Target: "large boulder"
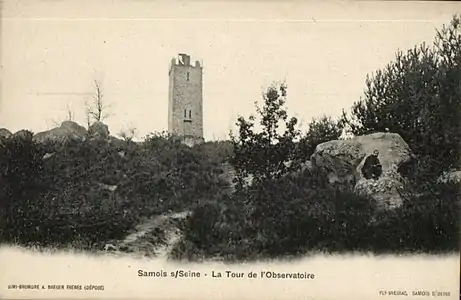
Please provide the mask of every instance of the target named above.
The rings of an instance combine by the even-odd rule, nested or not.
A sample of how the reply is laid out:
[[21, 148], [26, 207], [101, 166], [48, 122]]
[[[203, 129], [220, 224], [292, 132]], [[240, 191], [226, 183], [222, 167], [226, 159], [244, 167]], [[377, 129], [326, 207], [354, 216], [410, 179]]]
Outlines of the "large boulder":
[[6, 140], [10, 138], [12, 135], [12, 134], [8, 129], [4, 128], [0, 128], [0, 146], [5, 144]]
[[12, 135], [12, 134], [8, 129], [4, 128], [0, 128], [0, 139], [7, 139], [11, 137]]
[[[335, 185], [343, 189], [353, 190], [358, 193], [368, 195], [375, 199], [381, 207], [398, 207], [402, 202], [400, 195], [400, 191], [404, 180], [399, 171], [401, 167], [411, 162], [412, 156], [409, 146], [398, 134], [392, 133], [374, 133], [367, 135], [359, 136], [346, 140], [335, 140], [320, 144], [316, 148], [315, 152], [311, 155], [311, 161], [312, 167], [322, 172], [331, 185]], [[362, 174], [361, 169], [365, 160], [375, 150], [379, 151], [379, 159], [382, 166], [382, 174], [377, 180], [371, 179], [365, 179]]]
[[86, 140], [87, 136], [87, 132], [85, 128], [77, 123], [72, 121], [65, 121], [61, 123], [60, 127], [54, 128], [50, 130], [38, 133], [34, 136], [34, 140], [38, 143], [46, 143], [50, 142], [57, 143], [64, 143], [70, 141], [82, 141]]
[[0, 128], [0, 146], [3, 147], [7, 144], [8, 140], [15, 142], [15, 141], [20, 142], [20, 141], [25, 142], [31, 141], [32, 139], [33, 134], [31, 131], [25, 130], [20, 130], [16, 132], [13, 134], [8, 130], [4, 128]]
[[88, 133], [91, 139], [105, 140], [109, 139], [110, 133], [107, 125], [99, 121], [95, 121], [90, 127], [89, 126]]
[[404, 186], [404, 179], [400, 177], [392, 175], [388, 173], [384, 173], [376, 180], [372, 179], [368, 180], [364, 178], [360, 179], [355, 186], [354, 190], [358, 195], [369, 196], [376, 201], [377, 207], [379, 210], [383, 210], [397, 208], [403, 204], [403, 200], [402, 195], [406, 193]]
[[20, 130], [14, 133], [10, 138], [11, 139], [26, 141], [29, 141], [33, 139], [33, 134], [31, 131], [23, 129], [24, 130]]

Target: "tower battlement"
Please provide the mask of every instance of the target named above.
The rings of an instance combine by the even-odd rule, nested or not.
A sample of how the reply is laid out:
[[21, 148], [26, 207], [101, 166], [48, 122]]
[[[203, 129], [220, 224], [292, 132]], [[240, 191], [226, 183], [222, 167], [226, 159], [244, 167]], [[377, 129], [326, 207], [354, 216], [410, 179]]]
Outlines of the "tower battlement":
[[191, 63], [191, 58], [190, 56], [186, 54], [180, 53], [177, 58], [172, 58], [170, 66], [170, 71], [173, 66], [182, 66], [196, 68], [201, 68], [201, 62], [198, 60], [197, 59], [193, 65]]
[[202, 65], [199, 61], [195, 61], [195, 65], [191, 65], [191, 60], [189, 55], [180, 53], [177, 58], [172, 58], [169, 71], [169, 103], [168, 126], [168, 131], [172, 134], [182, 137], [187, 144], [192, 144], [203, 141], [203, 85], [202, 78], [203, 70]]

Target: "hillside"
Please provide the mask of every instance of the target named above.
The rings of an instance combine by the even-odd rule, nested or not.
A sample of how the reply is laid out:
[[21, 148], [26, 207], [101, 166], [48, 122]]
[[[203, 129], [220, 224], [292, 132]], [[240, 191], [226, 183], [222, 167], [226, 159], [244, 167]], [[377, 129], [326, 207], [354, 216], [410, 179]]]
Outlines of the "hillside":
[[209, 201], [227, 189], [229, 184], [222, 176], [222, 163], [225, 159], [225, 144], [221, 143], [203, 144], [194, 148], [187, 147], [173, 138], [159, 135], [154, 135], [139, 143], [121, 140], [110, 136], [88, 135], [83, 139], [76, 139], [72, 132], [58, 132], [54, 131], [49, 139], [37, 139], [37, 135], [24, 131], [2, 138], [1, 147], [2, 220], [6, 221], [2, 227], [2, 239], [19, 243], [58, 246], [70, 244], [87, 249], [102, 249], [108, 241], [121, 238], [130, 233], [136, 225], [147, 218], [151, 218], [169, 211], [173, 212], [191, 210], [200, 203]]
[[[304, 162], [298, 171], [269, 182], [256, 182], [243, 189], [234, 190], [232, 179], [238, 175], [230, 162], [233, 155], [231, 142], [210, 142], [188, 147], [175, 138], [167, 135], [151, 135], [139, 143], [89, 131], [79, 136], [63, 129], [40, 139], [30, 132], [21, 131], [12, 135], [4, 134], [0, 141], [1, 193], [1, 238], [3, 242], [39, 247], [70, 248], [96, 252], [111, 252], [115, 255], [159, 256], [177, 259], [251, 260], [265, 258], [293, 257], [314, 251], [329, 252], [360, 251], [385, 252], [443, 252], [455, 250], [457, 246], [459, 195], [459, 185], [447, 183], [431, 185], [431, 190], [408, 193], [402, 205], [398, 208], [381, 210], [373, 198], [358, 195], [343, 184], [343, 188], [330, 181], [332, 172], [341, 177], [349, 178], [334, 168], [343, 166], [341, 153], [335, 158], [333, 153], [322, 168], [319, 151], [327, 146], [317, 147], [318, 152], [304, 157]], [[317, 168], [307, 167], [305, 163], [316, 158]], [[352, 157], [348, 164], [361, 162]]]

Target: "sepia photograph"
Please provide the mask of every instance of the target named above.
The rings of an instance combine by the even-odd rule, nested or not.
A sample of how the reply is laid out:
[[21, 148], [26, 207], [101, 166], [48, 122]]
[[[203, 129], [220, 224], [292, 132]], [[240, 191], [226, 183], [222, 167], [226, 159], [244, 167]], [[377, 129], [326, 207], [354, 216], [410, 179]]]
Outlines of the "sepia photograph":
[[157, 299], [258, 299], [325, 299], [426, 298], [459, 299], [459, 278], [461, 178], [461, 3], [446, 1], [312, 1], [198, 2], [128, 1], [3, 1], [1, 10], [0, 185], [0, 264], [6, 266], [0, 277], [0, 298], [153, 297]]

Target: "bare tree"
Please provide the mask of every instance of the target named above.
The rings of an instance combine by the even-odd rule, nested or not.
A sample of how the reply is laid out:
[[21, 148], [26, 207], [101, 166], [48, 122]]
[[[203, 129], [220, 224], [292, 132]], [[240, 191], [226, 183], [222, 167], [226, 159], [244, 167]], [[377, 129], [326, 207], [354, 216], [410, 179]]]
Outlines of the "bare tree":
[[51, 120], [52, 125], [47, 127], [49, 128], [47, 129], [51, 129], [55, 127], [59, 127], [61, 125], [61, 121], [60, 123], [57, 119], [54, 118], [52, 119]]
[[95, 89], [92, 101], [91, 103], [86, 102], [85, 107], [86, 105], [86, 118], [89, 127], [92, 120], [97, 121], [102, 121], [108, 117], [109, 115], [107, 111], [110, 106], [105, 102], [101, 84], [98, 80], [94, 80], [94, 87]]
[[88, 109], [88, 103], [85, 104], [86, 108], [86, 115], [87, 127], [89, 128], [91, 124], [91, 116]]
[[67, 104], [66, 107], [66, 116], [64, 119], [64, 120], [59, 121], [56, 119], [51, 119], [51, 123], [52, 123], [54, 127], [58, 127], [61, 125], [62, 121], [74, 121], [75, 115], [74, 111], [73, 110], [69, 104]]
[[74, 118], [75, 116], [74, 112], [68, 103], [66, 108], [67, 110], [67, 120], [70, 121], [74, 121]]
[[127, 142], [131, 142], [136, 135], [137, 129], [133, 127], [131, 127], [126, 130], [121, 130], [118, 135]]

